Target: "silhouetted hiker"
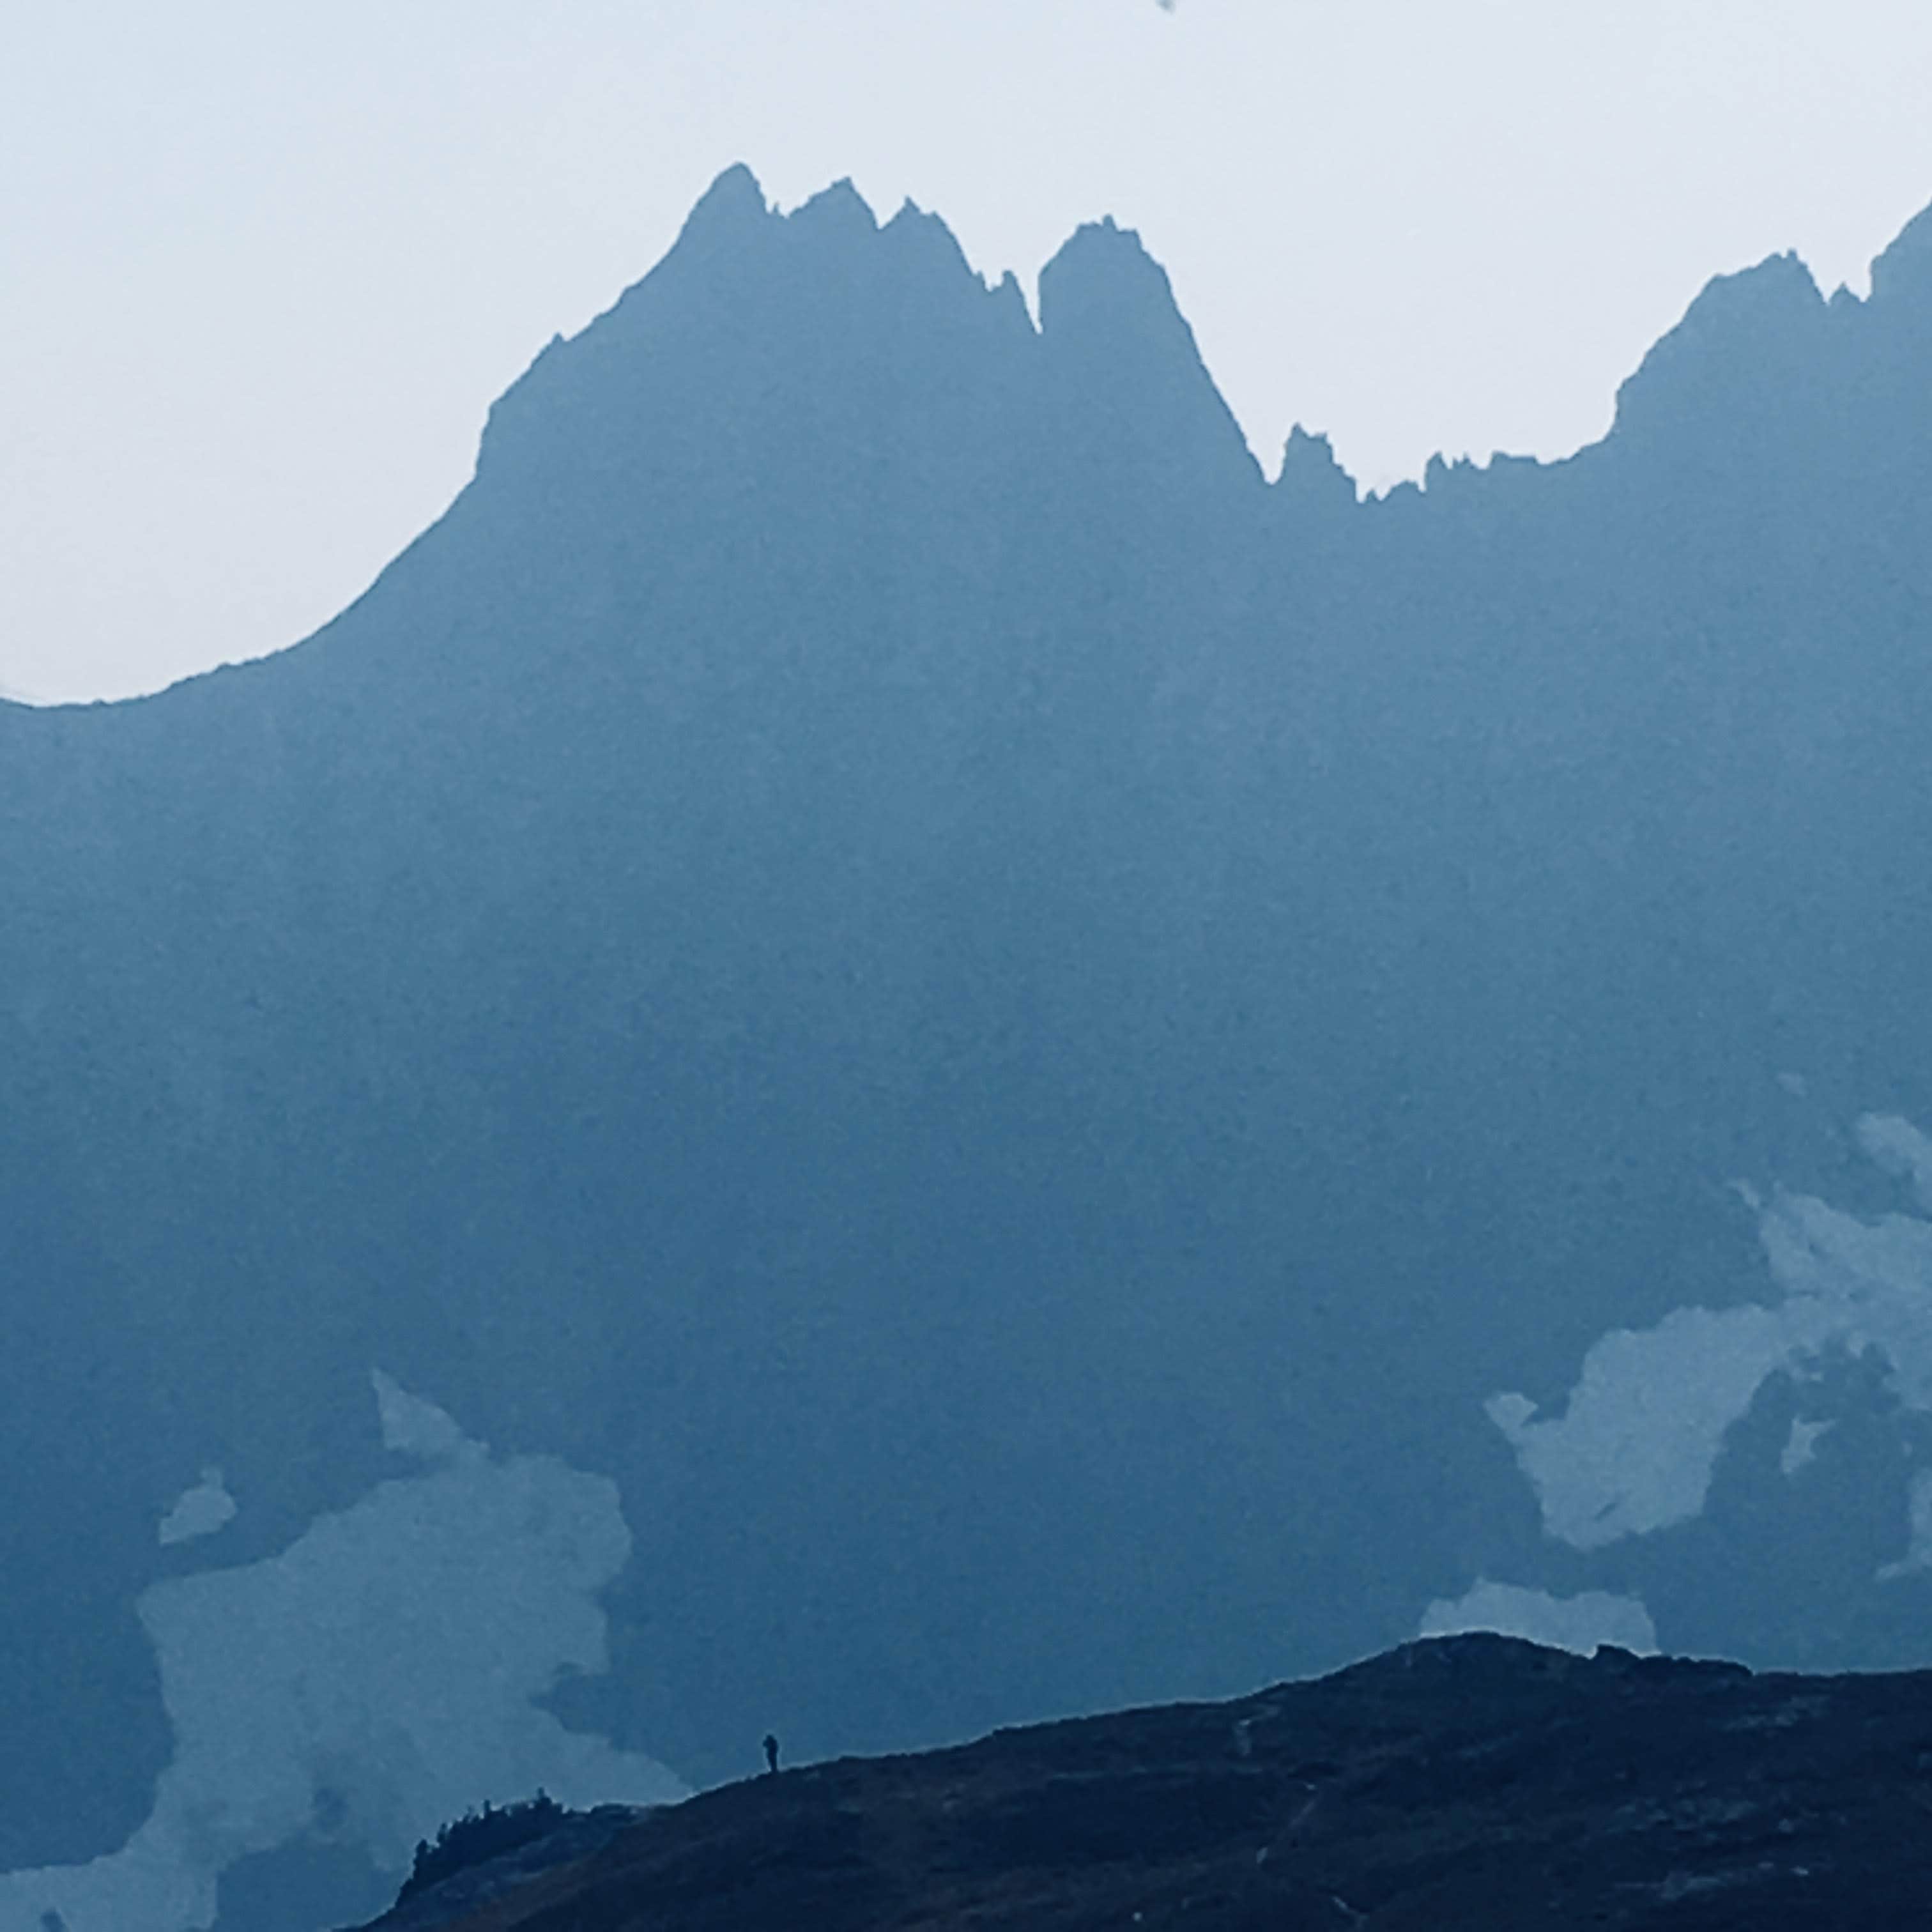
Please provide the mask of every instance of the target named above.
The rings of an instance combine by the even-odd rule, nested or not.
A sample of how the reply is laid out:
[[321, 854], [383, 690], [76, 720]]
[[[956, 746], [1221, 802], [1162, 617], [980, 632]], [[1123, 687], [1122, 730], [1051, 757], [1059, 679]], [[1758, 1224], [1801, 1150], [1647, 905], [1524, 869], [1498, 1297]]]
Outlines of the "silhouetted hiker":
[[763, 1739], [763, 1746], [767, 1764], [767, 1774], [776, 1774], [778, 1767], [778, 1741], [774, 1735], [767, 1733]]

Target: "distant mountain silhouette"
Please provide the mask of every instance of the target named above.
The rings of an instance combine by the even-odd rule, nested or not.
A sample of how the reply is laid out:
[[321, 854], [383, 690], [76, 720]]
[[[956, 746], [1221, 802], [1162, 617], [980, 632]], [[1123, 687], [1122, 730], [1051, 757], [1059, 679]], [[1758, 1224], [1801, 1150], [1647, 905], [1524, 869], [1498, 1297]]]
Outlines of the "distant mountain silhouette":
[[[0, 1364], [0, 1868], [88, 1858], [127, 1837], [170, 1746], [134, 1595], [166, 1566], [254, 1559], [380, 1478], [368, 1378], [382, 1364], [504, 1453], [553, 1454], [617, 1481], [636, 1556], [611, 1596], [612, 1675], [560, 1687], [559, 1714], [705, 1783], [774, 1726], [801, 1757], [912, 1746], [1064, 1710], [1230, 1692], [1396, 1641], [1476, 1581], [1640, 1597], [1667, 1646], [1818, 1667], [1925, 1662], [1926, 1574], [1898, 1574], [1932, 1426], [1920, 1384], [1854, 1327], [1753, 1393], [1696, 1514], [1598, 1550], [1555, 1539], [1486, 1400], [1510, 1390], [1557, 1413], [1599, 1337], [1771, 1295], [1761, 1225], [1728, 1184], [1815, 1192], [1871, 1216], [1903, 1198], [1846, 1136], [1868, 1110], [1932, 1125], [1932, 210], [1876, 262], [1870, 299], [1824, 298], [1791, 257], [1714, 282], [1622, 389], [1611, 434], [1568, 462], [1432, 464], [1425, 484], [1361, 502], [1322, 440], [1298, 430], [1274, 484], [1253, 462], [1157, 267], [1129, 231], [1083, 228], [1042, 275], [1037, 329], [1012, 280], [988, 289], [938, 220], [908, 207], [880, 226], [848, 184], [780, 217], [742, 168], [719, 178], [664, 261], [578, 338], [552, 343], [490, 411], [472, 484], [351, 608], [294, 650], [115, 706], [0, 712], [0, 1285], [10, 1315]], [[240, 1507], [220, 1544], [157, 1550], [157, 1520], [210, 1464]], [[1778, 1466], [1788, 1424], [1824, 1432], [1799, 1475]], [[1667, 1392], [1634, 1459], [1672, 1454]]]

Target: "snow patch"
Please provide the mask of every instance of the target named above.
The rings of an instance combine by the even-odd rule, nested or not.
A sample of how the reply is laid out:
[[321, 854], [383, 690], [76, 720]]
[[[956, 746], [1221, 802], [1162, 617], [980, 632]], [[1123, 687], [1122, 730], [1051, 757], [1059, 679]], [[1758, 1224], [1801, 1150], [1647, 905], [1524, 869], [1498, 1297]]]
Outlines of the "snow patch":
[[1874, 1162], [1889, 1174], [1909, 1180], [1919, 1207], [1932, 1212], [1932, 1141], [1900, 1116], [1868, 1114], [1856, 1124], [1861, 1148]]
[[225, 1527], [237, 1514], [237, 1504], [226, 1488], [220, 1468], [212, 1465], [203, 1468], [199, 1483], [184, 1492], [158, 1524], [158, 1540], [164, 1547], [212, 1534]]
[[1490, 1631], [1587, 1655], [1606, 1643], [1640, 1654], [1655, 1654], [1658, 1646], [1654, 1625], [1644, 1604], [1638, 1598], [1594, 1590], [1565, 1598], [1538, 1589], [1494, 1582], [1483, 1577], [1460, 1599], [1436, 1599], [1425, 1610], [1417, 1632], [1423, 1638]]
[[1796, 1418], [1792, 1421], [1787, 1439], [1780, 1457], [1780, 1473], [1790, 1478], [1815, 1459], [1816, 1442], [1837, 1425], [1832, 1420], [1815, 1421]]
[[[1669, 1528], [1700, 1514], [1724, 1439], [1773, 1374], [1810, 1379], [1826, 1350], [1880, 1351], [1888, 1363], [1887, 1386], [1907, 1412], [1932, 1412], [1932, 1221], [1898, 1213], [1864, 1221], [1813, 1197], [1776, 1190], [1767, 1201], [1740, 1186], [1739, 1192], [1756, 1215], [1760, 1240], [1781, 1299], [1720, 1310], [1694, 1306], [1675, 1310], [1650, 1329], [1611, 1330], [1590, 1347], [1562, 1412], [1544, 1417], [1530, 1399], [1512, 1391], [1490, 1397], [1485, 1413], [1509, 1442], [1538, 1497], [1546, 1534], [1583, 1551]], [[1932, 1141], [1899, 1117], [1866, 1114], [1856, 1125], [1860, 1146], [1878, 1166], [1910, 1182], [1919, 1203], [1932, 1210]], [[1810, 1462], [1828, 1424], [1796, 1423], [1780, 1462], [1787, 1476]], [[1914, 1550], [1920, 1546], [1918, 1484], [1912, 1502]], [[1924, 1547], [1932, 1552], [1932, 1514], [1927, 1516]]]
[[1486, 1415], [1510, 1442], [1521, 1468], [1538, 1493], [1546, 1533], [1580, 1550], [1589, 1550], [1691, 1519], [1701, 1511], [1725, 1432], [1747, 1412], [1759, 1386], [1808, 1341], [1826, 1340], [1825, 1324], [1791, 1322], [1778, 1312], [1754, 1306], [1720, 1312], [1696, 1306], [1674, 1311], [1651, 1330], [1615, 1330], [1592, 1346], [1562, 1415], [1538, 1420], [1535, 1405], [1520, 1394], [1498, 1394], [1484, 1405]]
[[1885, 1581], [1932, 1570], [1932, 1471], [1920, 1471], [1915, 1474], [1910, 1486], [1908, 1503], [1908, 1547], [1904, 1558], [1881, 1566], [1876, 1573], [1878, 1580]]
[[[350, 1508], [320, 1516], [285, 1551], [260, 1562], [162, 1580], [140, 1597], [138, 1615], [154, 1649], [176, 1747], [148, 1818], [121, 1850], [85, 1864], [0, 1875], [0, 1932], [194, 1932], [214, 1922], [220, 1874], [242, 1857], [303, 1840], [360, 1844], [380, 1868], [400, 1874], [418, 1838], [485, 1798], [506, 1802], [543, 1787], [566, 1805], [673, 1802], [686, 1791], [663, 1766], [565, 1726], [537, 1703], [566, 1672], [599, 1672], [608, 1667], [606, 1618], [595, 1599], [627, 1562], [632, 1546], [614, 1484], [542, 1455], [494, 1459], [443, 1411], [378, 1373], [374, 1382], [386, 1443], [426, 1466], [422, 1473], [384, 1481]], [[206, 1520], [226, 1492], [206, 1476], [188, 1520]]]
[[488, 1446], [467, 1438], [453, 1418], [435, 1403], [406, 1391], [380, 1369], [370, 1372], [384, 1448], [434, 1464], [487, 1461]]

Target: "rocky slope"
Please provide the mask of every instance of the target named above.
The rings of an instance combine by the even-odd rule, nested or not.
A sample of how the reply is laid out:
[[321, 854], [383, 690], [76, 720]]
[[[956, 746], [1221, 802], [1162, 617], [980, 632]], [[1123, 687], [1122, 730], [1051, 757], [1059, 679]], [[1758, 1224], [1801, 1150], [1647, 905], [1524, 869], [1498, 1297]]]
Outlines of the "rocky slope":
[[1414, 1643], [1318, 1681], [1282, 1685], [1233, 1702], [1162, 1707], [998, 1732], [971, 1745], [916, 1756], [843, 1760], [737, 1784], [638, 1819], [585, 1854], [583, 1820], [553, 1847], [550, 1869], [469, 1873], [380, 1920], [368, 1932], [760, 1932], [926, 1927], [1125, 1928], [1423, 1929], [1546, 1928], [1864, 1928], [1916, 1924], [1932, 1901], [1932, 1675], [1810, 1677], [1600, 1650], [1590, 1660], [1498, 1636], [1469, 1636]]

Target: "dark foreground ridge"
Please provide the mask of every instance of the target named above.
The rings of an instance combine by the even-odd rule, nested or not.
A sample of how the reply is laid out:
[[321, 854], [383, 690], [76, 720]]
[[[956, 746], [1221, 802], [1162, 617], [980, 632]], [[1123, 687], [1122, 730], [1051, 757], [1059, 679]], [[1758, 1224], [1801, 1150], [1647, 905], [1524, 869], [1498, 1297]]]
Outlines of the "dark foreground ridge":
[[470, 1872], [374, 1922], [386, 1932], [796, 1932], [933, 1926], [1271, 1929], [1482, 1928], [1859, 1928], [1918, 1923], [1932, 1898], [1932, 1672], [1886, 1676], [1754, 1675], [1737, 1665], [1636, 1657], [1606, 1647], [1591, 1659], [1480, 1634], [1415, 1642], [1317, 1681], [1282, 1685], [1234, 1702], [1166, 1706], [1002, 1732], [964, 1747], [912, 1756], [844, 1760], [727, 1786], [582, 1840], [530, 1849], [514, 1873]]

